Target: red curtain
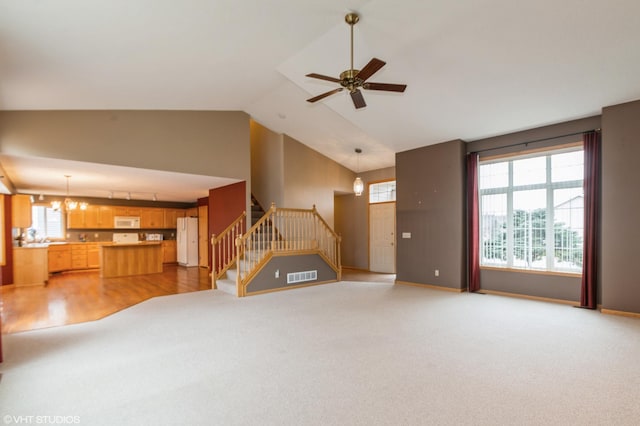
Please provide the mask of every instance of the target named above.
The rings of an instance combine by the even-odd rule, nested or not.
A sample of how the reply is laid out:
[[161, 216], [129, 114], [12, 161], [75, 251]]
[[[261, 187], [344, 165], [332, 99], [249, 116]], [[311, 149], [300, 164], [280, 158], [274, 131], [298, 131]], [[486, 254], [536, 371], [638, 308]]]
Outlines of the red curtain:
[[580, 305], [585, 308], [596, 309], [597, 305], [597, 251], [599, 231], [599, 216], [598, 211], [599, 207], [600, 175], [600, 133], [595, 131], [584, 133], [584, 232], [583, 265], [581, 296]]
[[478, 188], [478, 161], [479, 155], [476, 153], [470, 153], [467, 157], [467, 207], [468, 229], [468, 291], [473, 292], [480, 290], [480, 261], [479, 257], [480, 253], [479, 240], [479, 211]]

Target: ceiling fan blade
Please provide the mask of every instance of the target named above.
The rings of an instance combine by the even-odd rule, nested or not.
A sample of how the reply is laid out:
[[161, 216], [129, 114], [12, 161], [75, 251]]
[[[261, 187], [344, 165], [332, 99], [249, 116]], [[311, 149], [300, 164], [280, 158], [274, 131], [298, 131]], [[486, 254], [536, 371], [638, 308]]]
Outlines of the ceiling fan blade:
[[368, 83], [364, 83], [362, 87], [365, 89], [372, 90], [388, 91], [397, 92], [404, 92], [407, 86], [404, 84], [399, 84], [377, 83], [372, 82]]
[[341, 87], [324, 93], [306, 100], [311, 103], [312, 103], [325, 98], [331, 95], [339, 92], [343, 90], [343, 88]]
[[360, 90], [356, 89], [355, 91], [351, 92], [350, 93], [352, 99], [355, 107], [357, 109], [362, 108], [366, 106], [362, 93]]
[[363, 69], [359, 71], [355, 77], [365, 81], [374, 74], [387, 63], [377, 58], [372, 58]]
[[311, 73], [306, 75], [308, 77], [324, 80], [333, 82], [338, 83], [342, 82], [341, 81], [341, 80], [336, 78], [319, 74], [313, 73]]

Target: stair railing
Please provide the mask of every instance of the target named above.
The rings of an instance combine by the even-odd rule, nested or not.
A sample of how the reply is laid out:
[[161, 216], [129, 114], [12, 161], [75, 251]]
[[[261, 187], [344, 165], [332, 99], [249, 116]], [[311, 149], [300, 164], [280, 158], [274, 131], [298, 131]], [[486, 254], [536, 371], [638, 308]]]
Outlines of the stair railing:
[[211, 238], [212, 252], [212, 260], [211, 285], [212, 289], [216, 289], [216, 281], [233, 265], [236, 260], [237, 251], [235, 246], [236, 239], [243, 234], [246, 228], [246, 210], [219, 235], [212, 234]]
[[244, 296], [246, 292], [246, 285], [259, 271], [275, 253], [281, 254], [286, 252], [288, 254], [302, 253], [312, 251], [318, 253], [338, 273], [338, 281], [341, 277], [340, 248], [341, 237], [334, 232], [317, 212], [315, 204], [311, 210], [301, 209], [277, 208], [273, 202], [271, 207], [260, 220], [253, 225], [247, 233], [236, 238], [237, 296]]

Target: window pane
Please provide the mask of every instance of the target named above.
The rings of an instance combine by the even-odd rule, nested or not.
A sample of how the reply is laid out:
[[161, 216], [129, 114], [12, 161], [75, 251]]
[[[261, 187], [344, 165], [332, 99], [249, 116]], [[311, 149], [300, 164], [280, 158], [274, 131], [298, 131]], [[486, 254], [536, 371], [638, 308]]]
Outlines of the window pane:
[[507, 259], [507, 198], [506, 194], [496, 194], [492, 195], [483, 195], [480, 200], [481, 204], [481, 263], [485, 265], [505, 266]]
[[570, 188], [554, 190], [554, 268], [559, 270], [578, 271], [582, 271], [583, 241], [584, 213], [584, 197], [582, 188]]
[[369, 203], [376, 203], [394, 201], [396, 200], [396, 181], [389, 181], [387, 182], [375, 183], [369, 185]]
[[552, 181], [557, 182], [578, 180], [582, 180], [584, 175], [583, 158], [583, 150], [579, 151], [569, 152], [566, 153], [551, 155], [552, 169]]
[[544, 183], [546, 182], [546, 156], [541, 157], [527, 158], [513, 161], [513, 185], [516, 186]]
[[513, 253], [513, 266], [520, 267], [542, 269], [546, 269], [546, 189], [539, 190], [519, 191], [513, 192], [513, 230], [514, 234]]
[[479, 189], [498, 188], [507, 187], [509, 182], [508, 175], [508, 162], [501, 162], [492, 164], [480, 165], [479, 170]]
[[32, 206], [32, 215], [33, 219], [32, 226], [28, 232], [29, 238], [33, 240], [42, 240], [46, 238], [63, 238], [63, 232], [62, 211], [56, 211], [50, 207], [34, 205], [36, 206]]

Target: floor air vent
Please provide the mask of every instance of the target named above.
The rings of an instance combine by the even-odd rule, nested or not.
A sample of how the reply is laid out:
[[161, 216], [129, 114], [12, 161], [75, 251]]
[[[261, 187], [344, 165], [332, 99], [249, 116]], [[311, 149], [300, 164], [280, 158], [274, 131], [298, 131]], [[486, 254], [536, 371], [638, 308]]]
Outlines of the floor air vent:
[[313, 281], [317, 280], [317, 270], [310, 271], [306, 271], [290, 273], [287, 274], [287, 284], [293, 284], [302, 282]]

